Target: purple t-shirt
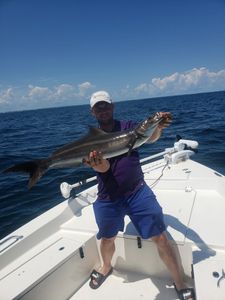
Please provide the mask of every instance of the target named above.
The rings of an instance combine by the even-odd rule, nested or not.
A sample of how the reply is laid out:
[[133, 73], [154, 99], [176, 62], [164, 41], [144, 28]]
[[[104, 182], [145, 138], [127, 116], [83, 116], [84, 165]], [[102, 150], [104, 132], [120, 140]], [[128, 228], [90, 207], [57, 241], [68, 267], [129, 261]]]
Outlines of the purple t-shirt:
[[[144, 181], [144, 178], [140, 163], [138, 151], [133, 149], [128, 157], [127, 153], [119, 156], [108, 159], [110, 163], [110, 168], [107, 172], [103, 173], [97, 173], [98, 183], [98, 200], [110, 200], [114, 201], [129, 196], [137, 190], [141, 186]], [[115, 124], [113, 132], [126, 130], [127, 129], [132, 129], [138, 124], [132, 121], [119, 121], [115, 120]]]

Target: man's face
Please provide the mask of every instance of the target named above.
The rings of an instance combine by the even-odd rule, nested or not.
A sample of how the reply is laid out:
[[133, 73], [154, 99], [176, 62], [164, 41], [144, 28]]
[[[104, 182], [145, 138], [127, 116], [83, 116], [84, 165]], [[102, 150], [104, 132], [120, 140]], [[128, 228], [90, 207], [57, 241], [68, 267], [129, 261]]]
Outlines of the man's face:
[[107, 124], [111, 122], [113, 118], [113, 104], [108, 103], [103, 101], [101, 101], [94, 105], [94, 106], [91, 111], [94, 116], [100, 124]]

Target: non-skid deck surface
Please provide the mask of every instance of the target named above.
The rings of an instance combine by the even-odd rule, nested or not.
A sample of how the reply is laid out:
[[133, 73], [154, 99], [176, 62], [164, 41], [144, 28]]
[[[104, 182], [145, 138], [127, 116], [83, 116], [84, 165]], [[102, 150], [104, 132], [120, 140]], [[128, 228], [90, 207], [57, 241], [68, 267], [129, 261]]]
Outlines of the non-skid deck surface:
[[144, 275], [131, 273], [127, 272], [123, 274], [118, 272], [114, 270], [113, 274], [107, 278], [100, 288], [94, 290], [89, 287], [89, 281], [85, 283], [77, 293], [70, 298], [70, 300], [82, 300], [86, 299], [99, 300], [139, 300], [173, 300], [178, 299], [175, 291], [172, 285], [172, 282], [168, 280], [149, 277]]

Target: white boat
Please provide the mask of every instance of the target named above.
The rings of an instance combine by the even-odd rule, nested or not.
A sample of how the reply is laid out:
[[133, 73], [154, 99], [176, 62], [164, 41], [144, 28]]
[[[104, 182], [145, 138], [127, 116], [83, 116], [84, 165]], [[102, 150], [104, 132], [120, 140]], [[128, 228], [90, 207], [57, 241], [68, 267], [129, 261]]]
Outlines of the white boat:
[[[61, 189], [64, 196], [68, 198], [61, 203], [15, 231], [0, 241], [0, 300], [23, 299], [60, 300], [64, 299], [77, 300], [101, 300], [106, 298], [110, 300], [148, 300], [152, 299], [171, 300], [177, 298], [170, 275], [158, 256], [155, 245], [151, 240], [144, 240], [140, 238], [128, 218], [124, 219], [126, 223], [125, 231], [120, 233], [116, 239], [116, 250], [113, 260], [114, 271], [99, 289], [94, 290], [89, 287], [89, 276], [93, 269], [99, 267], [101, 263], [99, 248], [99, 242], [96, 238], [97, 229], [92, 208], [92, 204], [96, 197], [96, 184], [72, 197], [69, 193], [71, 189], [83, 183], [78, 183], [71, 186], [63, 182]], [[168, 237], [171, 241], [184, 273], [188, 285], [195, 288], [197, 300], [225, 300], [225, 177], [217, 172], [188, 158], [194, 151], [184, 149], [186, 145], [197, 146], [196, 142], [181, 140], [173, 145], [175, 146], [158, 154], [142, 160], [142, 166], [146, 182], [153, 190], [164, 211]]]

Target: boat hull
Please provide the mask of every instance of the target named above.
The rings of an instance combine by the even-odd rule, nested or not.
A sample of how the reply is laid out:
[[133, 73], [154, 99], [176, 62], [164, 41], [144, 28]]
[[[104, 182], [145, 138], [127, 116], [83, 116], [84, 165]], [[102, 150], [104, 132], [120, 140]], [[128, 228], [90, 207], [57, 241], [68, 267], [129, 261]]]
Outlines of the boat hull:
[[[1, 241], [0, 251], [0, 294], [3, 300], [14, 299], [91, 299], [104, 299], [107, 292], [107, 299], [154, 299], [160, 294], [161, 299], [176, 299], [176, 294], [172, 286], [172, 281], [168, 272], [159, 257], [154, 243], [150, 240], [141, 240], [138, 235], [128, 217], [125, 218], [125, 231], [119, 233], [116, 242], [116, 250], [113, 260], [114, 272], [99, 290], [93, 291], [88, 284], [88, 279], [93, 268], [98, 268], [101, 263], [99, 243], [96, 238], [97, 228], [94, 217], [92, 205], [96, 197], [96, 185], [66, 200], [17, 230]], [[224, 239], [225, 223], [224, 219], [225, 209], [225, 180], [224, 176], [206, 167], [191, 160], [182, 161], [176, 164], [169, 164], [164, 158], [142, 166], [146, 182], [153, 190], [164, 212], [167, 234], [175, 251], [181, 267], [189, 284], [195, 287], [198, 299], [215, 299], [222, 300], [225, 293], [225, 280], [221, 279], [218, 286], [218, 281], [222, 275], [222, 269], [225, 269], [225, 243]], [[11, 241], [4, 242], [6, 238], [19, 235], [21, 238], [10, 245]], [[219, 277], [212, 276], [217, 272]]]

